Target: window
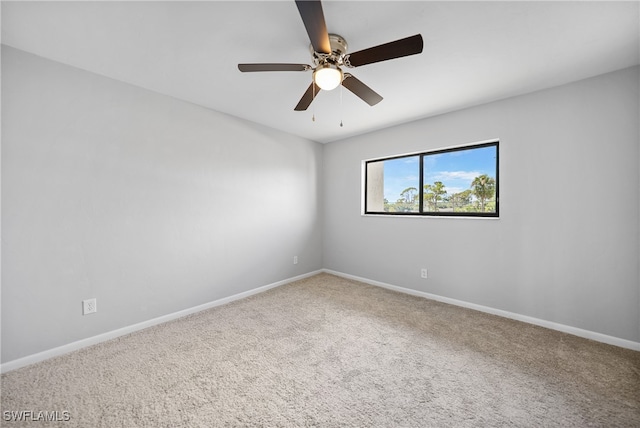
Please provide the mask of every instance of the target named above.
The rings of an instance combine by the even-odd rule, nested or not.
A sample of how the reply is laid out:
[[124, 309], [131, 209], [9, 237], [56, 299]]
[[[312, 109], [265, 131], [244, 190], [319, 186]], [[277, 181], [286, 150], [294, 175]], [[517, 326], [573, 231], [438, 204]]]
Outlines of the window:
[[498, 141], [408, 155], [365, 161], [364, 214], [444, 216], [498, 217], [499, 212], [498, 151]]

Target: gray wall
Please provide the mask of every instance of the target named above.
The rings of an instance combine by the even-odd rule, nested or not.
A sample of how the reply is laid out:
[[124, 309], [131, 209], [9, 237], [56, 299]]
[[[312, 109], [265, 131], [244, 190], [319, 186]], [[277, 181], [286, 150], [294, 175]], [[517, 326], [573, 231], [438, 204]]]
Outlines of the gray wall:
[[[312, 142], [2, 46], [2, 363], [202, 304], [325, 267], [332, 270], [640, 342], [640, 238], [638, 67], [560, 87], [419, 121], [322, 146]], [[388, 218], [360, 216], [362, 159], [447, 147], [494, 138], [501, 138], [501, 219]], [[80, 300], [97, 297], [99, 313], [82, 317]], [[421, 267], [429, 268], [429, 280], [419, 279]], [[299, 255], [300, 264], [292, 265], [292, 255]]]
[[[322, 224], [320, 216], [322, 176], [322, 145], [309, 141], [2, 46], [2, 363], [320, 269], [322, 267]], [[81, 300], [97, 297], [98, 314], [81, 316]], [[299, 256], [299, 264], [293, 266], [293, 255]]]
[[[640, 155], [639, 150], [639, 71], [637, 67], [546, 90], [403, 125], [325, 145], [324, 155], [325, 197], [324, 267], [347, 274], [629, 340], [640, 341], [639, 214]], [[500, 138], [500, 219], [404, 218], [361, 216], [361, 160], [452, 146], [496, 138]], [[420, 279], [420, 267], [429, 268], [429, 279]]]

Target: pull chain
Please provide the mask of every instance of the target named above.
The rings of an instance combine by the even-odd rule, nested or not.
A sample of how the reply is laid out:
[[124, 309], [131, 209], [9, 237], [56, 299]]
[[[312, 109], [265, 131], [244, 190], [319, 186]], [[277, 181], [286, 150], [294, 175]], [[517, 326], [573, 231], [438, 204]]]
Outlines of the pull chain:
[[343, 88], [341, 84], [340, 86], [340, 127], [343, 127], [343, 123], [342, 119], [343, 115]]
[[[315, 83], [313, 80], [313, 76], [312, 78], [312, 103], [315, 98]], [[312, 121], [315, 122], [315, 103], [314, 106], [312, 108]]]

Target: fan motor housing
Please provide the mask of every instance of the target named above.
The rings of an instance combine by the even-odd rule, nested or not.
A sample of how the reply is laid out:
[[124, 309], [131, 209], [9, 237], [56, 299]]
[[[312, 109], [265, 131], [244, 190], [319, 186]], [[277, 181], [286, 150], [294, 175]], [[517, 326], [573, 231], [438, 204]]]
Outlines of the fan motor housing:
[[312, 45], [310, 45], [310, 50], [314, 60], [316, 66], [322, 63], [327, 62], [338, 65], [343, 65], [343, 59], [348, 49], [348, 45], [346, 41], [342, 36], [335, 34], [329, 34], [329, 38], [331, 50], [331, 54], [318, 53], [314, 50]]

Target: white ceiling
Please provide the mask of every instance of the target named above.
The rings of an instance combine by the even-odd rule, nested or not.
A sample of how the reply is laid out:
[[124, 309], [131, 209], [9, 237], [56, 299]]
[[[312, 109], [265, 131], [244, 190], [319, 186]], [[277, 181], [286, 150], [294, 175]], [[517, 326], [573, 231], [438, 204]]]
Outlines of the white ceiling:
[[424, 52], [417, 55], [348, 70], [385, 98], [372, 108], [348, 91], [337, 90], [320, 93], [306, 113], [292, 110], [311, 82], [311, 72], [240, 73], [236, 64], [250, 62], [286, 62], [311, 64], [308, 36], [293, 1], [107, 2], [2, 2], [2, 43], [34, 54], [317, 141], [328, 142], [397, 124], [553, 86], [640, 64], [640, 14], [638, 2], [547, 2], [323, 1], [324, 14], [329, 32], [340, 34], [347, 40], [351, 52], [419, 33], [424, 37]]

